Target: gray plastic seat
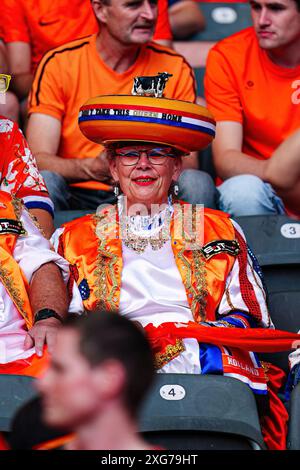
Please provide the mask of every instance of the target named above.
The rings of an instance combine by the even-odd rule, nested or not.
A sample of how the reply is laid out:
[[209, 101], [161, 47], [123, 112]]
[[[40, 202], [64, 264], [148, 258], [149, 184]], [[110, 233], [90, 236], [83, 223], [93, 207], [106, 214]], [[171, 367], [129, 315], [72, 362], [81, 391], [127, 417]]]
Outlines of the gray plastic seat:
[[252, 22], [250, 10], [250, 6], [248, 2], [241, 3], [237, 2], [232, 3], [224, 2], [199, 2], [198, 5], [204, 15], [206, 22], [206, 28], [202, 31], [191, 37], [190, 40], [195, 41], [218, 41], [243, 29], [252, 25]]
[[235, 379], [216, 375], [176, 374], [157, 374], [157, 378], [153, 388], [149, 394], [141, 414], [139, 424], [140, 430], [149, 441], [171, 450], [206, 449], [265, 449], [261, 432], [255, 399], [251, 390], [243, 383]]
[[300, 450], [300, 382], [292, 392], [290, 401], [289, 418], [289, 425], [287, 443], [287, 448], [290, 450]]
[[33, 397], [37, 395], [37, 392], [34, 387], [33, 384], [35, 380], [33, 377], [9, 374], [0, 374], [0, 431], [10, 431], [11, 422], [13, 417], [19, 408], [20, 408]]
[[[286, 216], [251, 216], [247, 217], [238, 217], [236, 220], [244, 230], [248, 243], [255, 254], [262, 269], [268, 296], [267, 299], [271, 317], [276, 328], [292, 332], [297, 332], [300, 328], [300, 223]], [[268, 360], [288, 372], [288, 352], [277, 353], [263, 355], [264, 360]]]
[[[268, 302], [271, 316], [276, 328], [298, 333], [300, 327], [300, 221], [296, 221], [286, 216], [257, 216], [253, 217], [241, 217], [237, 219], [247, 235], [247, 239], [256, 255], [262, 269], [268, 293]], [[287, 448], [293, 450], [300, 450], [300, 384], [298, 384], [292, 392], [289, 407], [289, 427], [287, 443]], [[268, 360], [283, 369], [288, 374], [288, 352], [261, 355], [262, 359]]]

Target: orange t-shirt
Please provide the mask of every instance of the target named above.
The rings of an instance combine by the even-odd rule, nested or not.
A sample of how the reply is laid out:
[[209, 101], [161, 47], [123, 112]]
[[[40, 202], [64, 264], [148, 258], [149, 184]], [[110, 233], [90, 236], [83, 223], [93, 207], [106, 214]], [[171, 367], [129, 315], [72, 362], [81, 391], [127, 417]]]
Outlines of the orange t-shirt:
[[243, 124], [243, 152], [259, 159], [267, 159], [280, 144], [284, 140], [300, 126], [300, 66], [289, 68], [280, 67], [271, 61], [264, 50], [260, 48], [253, 28], [250, 27], [219, 42], [211, 50], [208, 56], [204, 83], [207, 105], [217, 121], [234, 121]]
[[[32, 61], [32, 70], [34, 71], [43, 56], [47, 51], [67, 42], [93, 34], [98, 31], [98, 26], [92, 9], [90, 0], [72, 0], [71, 2], [67, 0], [2, 0], [1, 5], [1, 22], [3, 30], [3, 37], [6, 43], [15, 42], [23, 42], [30, 43], [31, 47]], [[168, 17], [167, 0], [158, 0], [158, 19], [154, 39], [171, 39], [171, 32]]]
[[[96, 34], [64, 45], [47, 53], [42, 60], [37, 70], [33, 84], [29, 101], [29, 114], [36, 113], [43, 113], [54, 117], [61, 121], [62, 128], [58, 155], [64, 158], [78, 158], [95, 157], [99, 154], [103, 147], [88, 140], [81, 132], [78, 125], [78, 116], [80, 107], [91, 97], [106, 94], [131, 94], [134, 76], [152, 76], [163, 70], [173, 74], [166, 87], [164, 97], [184, 100], [194, 102], [196, 98], [196, 85], [193, 71], [184, 58], [173, 50], [151, 42], [141, 47], [139, 55], [135, 63], [125, 73], [116, 73], [103, 62], [96, 49]], [[78, 186], [99, 189], [104, 186], [97, 183], [77, 183]]]

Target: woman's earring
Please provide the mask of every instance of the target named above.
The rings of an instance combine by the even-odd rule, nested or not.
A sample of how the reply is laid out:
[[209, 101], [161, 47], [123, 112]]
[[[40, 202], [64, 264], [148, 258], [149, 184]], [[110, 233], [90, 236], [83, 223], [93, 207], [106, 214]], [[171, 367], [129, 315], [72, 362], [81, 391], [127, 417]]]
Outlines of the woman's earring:
[[113, 188], [114, 195], [117, 197], [119, 196], [120, 192], [120, 188], [118, 184], [119, 183], [116, 183]]
[[176, 196], [178, 196], [179, 192], [179, 187], [177, 182], [175, 182], [173, 186], [173, 194]]

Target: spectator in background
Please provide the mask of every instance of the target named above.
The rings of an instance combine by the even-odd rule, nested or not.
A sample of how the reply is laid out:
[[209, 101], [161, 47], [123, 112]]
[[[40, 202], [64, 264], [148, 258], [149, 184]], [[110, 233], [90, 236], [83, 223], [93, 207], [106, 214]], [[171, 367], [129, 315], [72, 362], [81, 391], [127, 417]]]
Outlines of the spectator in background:
[[[32, 89], [29, 107], [29, 120], [27, 134], [29, 143], [44, 177], [51, 197], [57, 210], [63, 210], [71, 207], [81, 209], [95, 209], [101, 202], [110, 202], [115, 199], [110, 186], [111, 182], [107, 160], [103, 152], [103, 147], [88, 140], [81, 133], [78, 126], [78, 113], [81, 106], [92, 96], [107, 94], [131, 94], [134, 76], [155, 75], [159, 72], [167, 71], [172, 74], [164, 93], [166, 97], [190, 101], [195, 101], [196, 96], [193, 70], [182, 56], [172, 50], [150, 42], [157, 18], [157, 1], [141, 0], [133, 2], [114, 0], [93, 0], [92, 4], [99, 24], [99, 34], [72, 42], [46, 54], [38, 67]], [[194, 170], [189, 170], [181, 175], [179, 182], [182, 198], [189, 201], [189, 197], [210, 207], [214, 186], [208, 174]], [[188, 157], [186, 163], [187, 168], [197, 164], [196, 157]]]
[[168, 7], [169, 18], [172, 34], [174, 40], [183, 40], [187, 39], [191, 36], [201, 31], [205, 28], [205, 19], [203, 15], [199, 6], [195, 0], [168, 0], [169, 9]]
[[[2, 0], [1, 5], [1, 19], [3, 31], [3, 38], [7, 45], [10, 70], [13, 76], [12, 88], [20, 100], [26, 100], [30, 90], [33, 79], [33, 75], [44, 54], [50, 50], [67, 42], [93, 34], [98, 31], [98, 25], [91, 4], [91, 0], [61, 0], [57, 1], [49, 0]], [[158, 0], [159, 11], [157, 27], [153, 38], [169, 46], [171, 42], [171, 33], [168, 21], [167, 0]]]
[[69, 270], [67, 262], [55, 253], [50, 246], [50, 242], [43, 237], [19, 199], [14, 198], [8, 193], [0, 191], [0, 252], [1, 258], [0, 281], [0, 374], [17, 374], [35, 376], [41, 372], [47, 363], [47, 354], [43, 354], [46, 343], [51, 354], [54, 349], [57, 330], [67, 312], [68, 304], [66, 290], [61, 273], [68, 279]]
[[[16, 121], [18, 120], [19, 116], [19, 103], [17, 97], [10, 91], [6, 91], [4, 94], [0, 89], [0, 114], [5, 116]], [[0, 73], [8, 73], [7, 58], [7, 54], [6, 47], [4, 43], [1, 38], [1, 26], [0, 29]]]
[[24, 137], [17, 124], [0, 115], [0, 189], [12, 195], [23, 199], [25, 205], [37, 219], [46, 236], [50, 238], [54, 229], [53, 223], [54, 207], [52, 202], [49, 197], [45, 184], [42, 177], [39, 173], [34, 159]]
[[91, 313], [88, 318], [70, 317], [58, 334], [57, 342], [48, 371], [37, 383], [42, 396], [44, 422], [51, 426], [71, 430], [75, 433], [75, 437], [65, 448], [71, 450], [146, 450], [151, 448], [138, 433], [137, 414], [154, 378], [154, 365], [151, 349], [141, 329], [125, 318], [115, 313], [97, 311]]
[[234, 216], [260, 214], [281, 214], [286, 211], [300, 215], [300, 211], [291, 200], [288, 191], [274, 191], [279, 188], [278, 181], [274, 189], [267, 171], [267, 160], [272, 157], [282, 142], [299, 128], [300, 116], [299, 96], [300, 72], [300, 0], [253, 0], [250, 2], [253, 21], [253, 26], [219, 42], [209, 53], [206, 70], [205, 83], [205, 92], [208, 107], [212, 112], [217, 122], [216, 138], [213, 146], [214, 160], [217, 173], [225, 182], [220, 186], [220, 208]]

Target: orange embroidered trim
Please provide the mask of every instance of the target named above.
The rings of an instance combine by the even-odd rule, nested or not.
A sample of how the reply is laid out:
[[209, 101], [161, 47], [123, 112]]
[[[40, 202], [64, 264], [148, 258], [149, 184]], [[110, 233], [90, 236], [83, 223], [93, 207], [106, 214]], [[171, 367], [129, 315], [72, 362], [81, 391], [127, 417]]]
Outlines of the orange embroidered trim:
[[[0, 277], [3, 284], [11, 296], [11, 297], [19, 311], [22, 314], [24, 318], [28, 320], [28, 314], [24, 307], [24, 302], [21, 295], [19, 290], [15, 284], [8, 270], [2, 266], [0, 261]], [[23, 202], [18, 198], [12, 195], [11, 201], [15, 214], [17, 220], [20, 220], [21, 213], [23, 208]]]
[[22, 200], [13, 195], [12, 196], [11, 203], [12, 203], [16, 217], [18, 220], [20, 219], [23, 207], [23, 203]]
[[[97, 305], [100, 309], [117, 310], [117, 296], [114, 295], [118, 288], [118, 283], [115, 274], [114, 267], [118, 260], [117, 256], [109, 252], [106, 248], [106, 242], [105, 231], [107, 231], [109, 226], [105, 215], [94, 215], [95, 227], [95, 236], [98, 237], [99, 242], [97, 259], [96, 263], [97, 267], [94, 273], [96, 277], [96, 283], [97, 287], [95, 291], [95, 295], [97, 299]], [[109, 295], [108, 294], [107, 280], [106, 269], [109, 272], [112, 283]], [[109, 258], [111, 260], [107, 262]]]
[[206, 297], [208, 293], [207, 290], [206, 274], [205, 265], [205, 261], [202, 254], [200, 250], [193, 251], [194, 267], [194, 273], [196, 280], [196, 288], [193, 287], [192, 282], [192, 268], [190, 264], [183, 255], [185, 250], [183, 248], [178, 254], [178, 258], [181, 260], [185, 267], [186, 281], [185, 285], [187, 292], [193, 296], [193, 300], [191, 306], [191, 310], [195, 319], [198, 306], [199, 304], [199, 314], [202, 321], [206, 319], [206, 303], [207, 305]]
[[3, 284], [9, 293], [20, 313], [22, 314], [24, 318], [28, 319], [28, 313], [24, 308], [24, 302], [22, 299], [20, 292], [16, 286], [15, 285], [10, 275], [9, 271], [2, 266], [0, 264], [0, 277]]
[[191, 308], [192, 312], [196, 312], [197, 305], [199, 305], [199, 314], [202, 320], [205, 320], [206, 316], [206, 308], [207, 302], [206, 298], [208, 293], [207, 290], [206, 272], [205, 265], [205, 260], [200, 250], [191, 252], [193, 256], [195, 267], [196, 289], [192, 289], [195, 293], [192, 303]]
[[[192, 256], [194, 261], [193, 266], [193, 270], [189, 262], [184, 257], [185, 247], [184, 247], [178, 252], [178, 257], [184, 265], [185, 273], [185, 280], [184, 284], [188, 295], [192, 296], [191, 310], [194, 318], [199, 317], [197, 313], [199, 309], [200, 322], [206, 319], [206, 305], [207, 303], [206, 298], [208, 294], [207, 287], [205, 263], [206, 263], [205, 259], [202, 253], [201, 249], [197, 249], [191, 250]], [[196, 217], [196, 207], [193, 205], [192, 214], [192, 222], [187, 221], [187, 226], [192, 225], [194, 231], [196, 229], [195, 225]], [[183, 208], [182, 205], [177, 213], [177, 217], [179, 221], [179, 226], [183, 228]], [[193, 286], [192, 279], [192, 274], [194, 271], [195, 282], [195, 287]], [[185, 233], [183, 237], [187, 237]]]
[[165, 353], [156, 353], [154, 359], [154, 364], [156, 369], [160, 369], [169, 362], [176, 357], [182, 352], [185, 350], [185, 347], [182, 340], [181, 339], [177, 339], [175, 345], [168, 345], [165, 349]]
[[226, 299], [228, 304], [231, 309], [231, 310], [235, 310], [235, 308], [233, 304], [232, 303], [228, 287], [226, 287], [225, 291]]
[[225, 327], [232, 328], [236, 328], [235, 325], [232, 324], [224, 320], [218, 320], [218, 325], [223, 325]]

